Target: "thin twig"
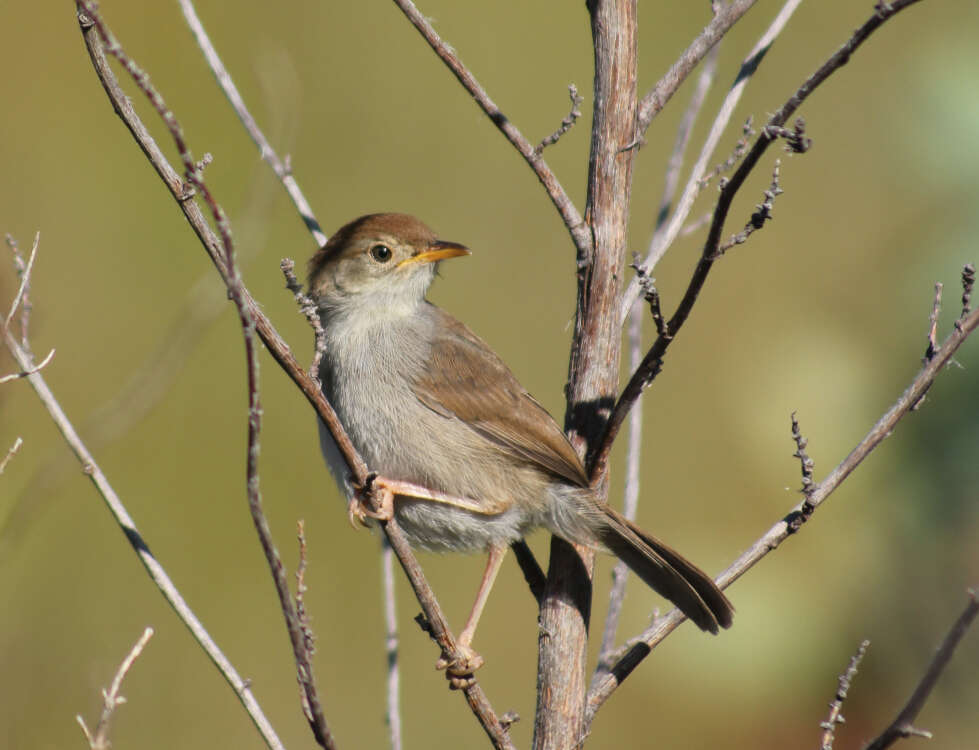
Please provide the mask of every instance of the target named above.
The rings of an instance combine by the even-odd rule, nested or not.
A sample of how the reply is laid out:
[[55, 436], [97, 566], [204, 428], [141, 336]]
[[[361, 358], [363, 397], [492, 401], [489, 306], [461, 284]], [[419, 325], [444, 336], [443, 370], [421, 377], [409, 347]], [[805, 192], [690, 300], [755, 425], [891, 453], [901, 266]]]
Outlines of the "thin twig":
[[[611, 666], [608, 656], [613, 649], [624, 600], [629, 569], [622, 561], [618, 560], [613, 569], [611, 590], [608, 601], [608, 611], [605, 619], [597, 664], [592, 679], [593, 685]], [[642, 437], [642, 410], [640, 401], [630, 415], [623, 496], [623, 513], [629, 520], [635, 520], [639, 497]], [[630, 370], [635, 369], [641, 360], [641, 325], [644, 315], [641, 307], [636, 306], [630, 317], [628, 332], [629, 362]]]
[[[654, 234], [642, 264], [651, 273], [686, 223], [695, 199], [703, 187], [703, 179], [710, 159], [730, 121], [748, 83], [775, 40], [785, 27], [802, 0], [786, 0], [781, 10], [744, 59], [735, 80], [721, 105], [696, 162], [671, 218], [665, 229]], [[633, 278], [623, 294], [620, 311], [620, 316], [623, 323], [640, 293], [637, 280]], [[742, 3], [741, 15], [750, 7], [750, 3]], [[726, 7], [724, 13], [733, 13], [734, 4]], [[722, 16], [722, 12], [705, 31], [704, 35]]]
[[870, 640], [864, 640], [860, 645], [856, 653], [852, 656], [845, 672], [839, 676], [837, 690], [833, 701], [829, 704], [830, 710], [827, 720], [819, 724], [823, 730], [820, 745], [820, 750], [832, 750], [836, 726], [846, 722], [842, 714], [843, 703], [847, 697], [850, 688], [859, 666], [870, 644]]
[[[425, 626], [448, 660], [454, 659], [458, 653], [456, 642], [444, 614], [424, 576], [422, 569], [414, 555], [402, 530], [395, 519], [380, 523], [424, 611]], [[480, 720], [484, 730], [496, 749], [513, 748], [507, 729], [496, 715], [477, 681], [471, 681], [462, 691], [472, 711]]]
[[[268, 747], [278, 750], [284, 747], [246, 683], [218, 647], [184, 599], [160, 563], [154, 557], [119, 497], [77, 433], [40, 373], [33, 373], [26, 376], [68, 445], [82, 466], [83, 473], [89, 477], [149, 575], [179, 617], [184, 623], [232, 688], [261, 734]], [[9, 351], [25, 370], [34, 367], [30, 356], [7, 330], [4, 334], [4, 341]]]
[[[179, 123], [147, 76], [121, 48], [91, 2], [78, 1], [79, 20], [88, 49], [105, 88], [115, 102], [113, 89], [119, 89], [114, 79], [110, 83], [102, 71], [108, 71], [103, 50], [116, 58], [146, 96], [167, 127], [183, 164], [187, 181], [204, 199], [213, 216], [221, 241], [212, 256], [220, 259], [223, 279], [237, 310], [243, 335], [246, 360], [248, 403], [248, 433], [246, 467], [246, 482], [249, 508], [273, 577], [292, 645], [300, 681], [308, 704], [311, 729], [317, 742], [324, 748], [333, 748], [334, 744], [316, 691], [312, 668], [299, 620], [294, 609], [284, 568], [275, 548], [267, 521], [262, 511], [258, 472], [259, 438], [261, 419], [259, 396], [257, 351], [254, 338], [255, 322], [250, 310], [251, 299], [246, 291], [234, 258], [234, 247], [228, 220], [203, 180], [201, 165], [194, 161]], [[180, 194], [182, 204], [190, 204], [193, 193], [182, 184]], [[115, 109], [122, 115], [119, 105]]]
[[[30, 350], [29, 334], [29, 325], [31, 312], [30, 285], [29, 280], [22, 293], [21, 298], [20, 337], [21, 347], [30, 354], [34, 353]], [[14, 266], [19, 276], [23, 279], [26, 275], [29, 279], [28, 266], [21, 253], [17, 242], [12, 235], [6, 234], [6, 242], [13, 255]], [[35, 248], [39, 240], [39, 231], [35, 239]]]
[[386, 721], [389, 733], [389, 739], [392, 750], [402, 750], [402, 727], [400, 702], [399, 635], [398, 637], [394, 569], [394, 553], [386, 537], [381, 538], [381, 563], [383, 600], [385, 627], [385, 648], [387, 664], [386, 697]]
[[40, 232], [36, 232], [34, 241], [30, 255], [26, 264], [22, 269], [18, 267], [18, 272], [20, 276], [20, 284], [17, 292], [14, 297], [9, 311], [3, 322], [3, 327], [8, 328], [13, 317], [17, 309], [29, 291], [31, 275], [39, 244]]
[[[684, 157], [694, 126], [715, 77], [720, 45], [715, 45], [706, 58], [693, 93], [679, 124], [664, 180], [664, 187], [659, 206], [655, 231], [662, 231], [677, 190]], [[639, 500], [642, 435], [642, 402], [636, 404], [630, 415], [623, 498], [623, 513], [629, 520], [635, 520]], [[604, 674], [610, 664], [606, 658], [613, 648], [624, 599], [629, 568], [621, 561], [617, 561], [613, 570], [608, 610], [605, 620], [597, 665], [592, 678], [593, 683]], [[637, 304], [630, 315], [627, 339], [629, 351], [629, 370], [634, 371], [641, 362], [642, 329], [643, 311]], [[638, 268], [636, 273], [648, 283], [646, 287], [658, 333], [661, 333], [662, 319], [659, 313], [658, 295], [651, 279], [646, 276], [644, 269]]]
[[301, 190], [288, 165], [277, 155], [245, 104], [241, 95], [220, 58], [198, 16], [191, 0], [179, 0], [180, 7], [197, 43], [222, 90], [225, 94], [249, 135], [259, 148], [262, 159], [270, 165], [288, 193], [305, 225], [319, 247], [325, 245], [327, 238], [314, 215], [311, 207]]
[[[814, 486], [810, 495], [760, 537], [715, 580], [721, 588], [726, 588], [803, 526], [811, 513], [823, 503], [885, 438], [892, 434], [903, 417], [910, 412], [969, 335], [979, 326], [979, 310], [972, 312], [954, 329], [937, 350], [933, 359], [924, 366], [897, 400], [844, 459], [819, 483]], [[588, 693], [588, 722], [590, 723], [596, 711], [654, 647], [679, 625], [686, 618], [676, 608], [662, 617], [629, 644], [606, 678]]]
[[[835, 72], [848, 62], [860, 46], [887, 20], [920, 0], [896, 0], [889, 4], [875, 9], [875, 13], [833, 54], [810, 76], [770, 119], [735, 173], [722, 187], [713, 215], [710, 229], [699, 260], [683, 297], [667, 326], [668, 335], [673, 338], [687, 319], [719, 255], [720, 239], [734, 198], [767, 149], [779, 136], [778, 129], [782, 127], [807, 97]], [[603, 437], [598, 441], [589, 463], [589, 475], [593, 480], [603, 474], [614, 439], [627, 413], [649, 381], [650, 374], [659, 366], [664, 352], [671, 340], [660, 335], [647, 354], [639, 368], [634, 372], [608, 419]]]
[[82, 716], [76, 714], [76, 719], [80, 725], [91, 750], [108, 750], [111, 745], [108, 739], [109, 723], [116, 708], [126, 702], [125, 696], [120, 695], [121, 683], [136, 660], [141, 654], [154, 632], [152, 627], [147, 627], [121, 664], [116, 673], [108, 691], [103, 689], [103, 708], [98, 722], [94, 731], [90, 732]]
[[546, 576], [544, 572], [533, 553], [525, 541], [521, 539], [511, 545], [513, 552], [527, 584], [538, 605], [541, 603], [546, 583]]
[[963, 268], [961, 276], [961, 281], [963, 289], [961, 301], [962, 303], [962, 310], [960, 314], [960, 319], [964, 318], [970, 313], [971, 296], [973, 291], [976, 275], [976, 271], [975, 266], [971, 263], [967, 263]]
[[937, 346], [937, 337], [938, 323], [941, 307], [941, 302], [943, 286], [942, 282], [936, 282], [934, 289], [934, 296], [931, 314], [930, 313], [927, 335], [927, 344], [926, 351], [922, 358], [925, 363], [933, 357]]
[[46, 357], [39, 363], [28, 369], [13, 373], [0, 377], [0, 384], [23, 378], [35, 373], [39, 372], [50, 363], [55, 353], [55, 349], [51, 349]]
[[[814, 489], [813, 475], [814, 463], [806, 451], [808, 440], [802, 435], [796, 413], [794, 411], [791, 415], [791, 434], [796, 446], [796, 452], [792, 455], [800, 460], [802, 479], [801, 492], [807, 500], [811, 497]], [[804, 510], [810, 507], [805, 501], [802, 506]]]
[[675, 200], [686, 152], [693, 134], [693, 128], [702, 110], [708, 94], [716, 78], [718, 60], [721, 47], [718, 43], [711, 49], [706, 58], [690, 100], [678, 127], [664, 179], [664, 188], [656, 215], [656, 222], [653, 236], [664, 231], [668, 225], [667, 220], [670, 214], [670, 208]]
[[654, 118], [664, 107], [695, 67], [707, 54], [711, 48], [719, 42], [728, 31], [754, 4], [756, 0], [735, 0], [719, 8], [715, 3], [715, 14], [712, 20], [650, 91], [639, 101], [637, 139], [645, 133]]
[[772, 212], [775, 198], [783, 192], [780, 183], [780, 160], [776, 159], [773, 171], [772, 180], [768, 189], [764, 193], [764, 201], [756, 206], [756, 210], [751, 216], [741, 232], [731, 236], [728, 240], [720, 244], [717, 249], [718, 256], [737, 245], [745, 243], [753, 233], [763, 228], [766, 222], [772, 218]]
[[[749, 114], [742, 127], [742, 133], [728, 157], [723, 161], [714, 166], [710, 171], [703, 175], [697, 183], [697, 194], [708, 186], [713, 179], [719, 175], [730, 171], [736, 166], [747, 151], [752, 139], [756, 133], [753, 127], [754, 118]], [[689, 231], [689, 225], [685, 225], [681, 235]], [[705, 221], [709, 221], [710, 215], [708, 213]]]
[[[187, 199], [192, 196], [148, 132], [119, 85], [102, 52], [101, 47], [91, 36], [87, 13], [82, 13], [83, 32], [95, 70], [114, 108], [160, 177], [166, 185], [226, 284], [229, 278], [225, 257], [219, 242], [196, 202]], [[297, 385], [332, 435], [356, 482], [365, 484], [369, 471], [344, 430], [335, 412], [323, 395], [319, 384], [300, 365], [285, 342], [245, 288], [243, 298], [259, 334], [269, 353]], [[476, 684], [465, 694], [478, 719], [499, 747], [507, 747], [509, 742], [480, 688]], [[417, 562], [407, 545], [392, 544], [401, 564], [417, 567]], [[420, 600], [427, 616], [434, 596], [423, 578], [412, 585], [427, 588], [427, 596]], [[301, 638], [297, 628], [295, 635], [290, 631], [294, 646]]]
[[302, 287], [294, 272], [295, 264], [291, 258], [284, 258], [280, 263], [280, 268], [285, 276], [287, 289], [293, 293], [296, 303], [314, 331], [315, 341], [314, 356], [308, 372], [314, 379], [319, 377], [319, 371], [322, 358], [325, 354], [326, 342], [325, 332], [315, 304], [310, 296], [305, 294]]
[[305, 595], [308, 589], [305, 577], [307, 566], [307, 544], [304, 520], [300, 519], [297, 523], [297, 539], [299, 556], [295, 576], [296, 582], [295, 606], [306, 644], [306, 649], [310, 655], [315, 654], [315, 636], [310, 625], [308, 613], [305, 606]]
[[548, 136], [543, 139], [535, 148], [535, 152], [539, 155], [547, 147], [553, 145], [566, 133], [573, 127], [577, 120], [581, 115], [580, 107], [584, 100], [579, 94], [577, 88], [574, 84], [570, 84], [568, 88], [571, 101], [571, 109], [569, 113], [562, 121], [558, 129]]
[[955, 649], [979, 613], [979, 599], [975, 590], [970, 590], [966, 607], [949, 630], [930, 663], [924, 675], [913, 692], [908, 702], [889, 726], [874, 740], [864, 750], [884, 750], [901, 738], [912, 736], [931, 737], [931, 733], [914, 727], [913, 723], [922, 709], [941, 675], [951, 660]]
[[4, 457], [0, 462], [0, 475], [2, 475], [11, 459], [15, 456], [22, 446], [23, 442], [22, 438], [18, 436], [15, 440], [13, 444]]
[[665, 354], [688, 317], [711, 268], [716, 259], [733, 246], [746, 242], [749, 236], [763, 227], [766, 221], [770, 219], [775, 197], [782, 193], [779, 181], [779, 160], [775, 162], [771, 185], [764, 193], [764, 201], [758, 205], [741, 232], [731, 237], [724, 243], [707, 243], [684, 296], [674, 314], [668, 321], [664, 321], [660, 310], [658, 293], [651, 287], [646, 267], [633, 264], [637, 271], [636, 281], [650, 303], [657, 326], [657, 338], [645, 356], [634, 370], [613, 409], [590, 462], [590, 477], [594, 483], [604, 473], [616, 437], [626, 416], [635, 405], [645, 388], [649, 386], [662, 370]]
[[515, 125], [503, 114], [451, 47], [442, 40], [429, 22], [410, 0], [393, 0], [424, 38], [436, 54], [451, 71], [484, 112], [526, 161], [541, 182], [562, 219], [570, 234], [577, 250], [579, 264], [587, 263], [592, 253], [592, 240], [591, 235], [581, 215], [547, 163]]

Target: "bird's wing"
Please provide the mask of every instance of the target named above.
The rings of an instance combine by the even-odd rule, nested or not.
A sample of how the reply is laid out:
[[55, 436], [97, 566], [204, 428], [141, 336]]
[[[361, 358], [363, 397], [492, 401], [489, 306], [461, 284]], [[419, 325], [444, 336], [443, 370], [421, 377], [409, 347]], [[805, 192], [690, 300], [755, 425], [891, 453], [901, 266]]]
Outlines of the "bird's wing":
[[561, 429], [548, 413], [521, 385], [503, 361], [480, 339], [460, 322], [434, 306], [430, 309], [439, 319], [429, 358], [414, 385], [419, 400], [429, 408], [448, 418], [456, 418], [509, 454], [580, 486], [588, 486], [588, 480], [582, 463]]

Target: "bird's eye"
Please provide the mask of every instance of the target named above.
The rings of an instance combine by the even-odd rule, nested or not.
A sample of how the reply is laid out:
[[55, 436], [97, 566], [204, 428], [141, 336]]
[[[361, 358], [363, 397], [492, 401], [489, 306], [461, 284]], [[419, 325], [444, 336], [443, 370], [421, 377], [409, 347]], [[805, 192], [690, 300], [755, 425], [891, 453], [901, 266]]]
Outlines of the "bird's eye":
[[370, 256], [376, 261], [382, 263], [387, 263], [392, 257], [392, 252], [390, 248], [383, 244], [379, 244], [370, 248]]

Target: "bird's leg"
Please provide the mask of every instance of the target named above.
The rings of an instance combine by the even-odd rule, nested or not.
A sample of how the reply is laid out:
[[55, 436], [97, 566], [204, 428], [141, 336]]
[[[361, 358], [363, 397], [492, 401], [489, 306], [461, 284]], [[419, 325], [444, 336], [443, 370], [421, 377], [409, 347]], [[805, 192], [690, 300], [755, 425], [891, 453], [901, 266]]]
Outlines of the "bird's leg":
[[[354, 483], [354, 493], [348, 503], [348, 516], [353, 526], [357, 520], [361, 525], [368, 526], [368, 519], [389, 520], [394, 516], [394, 496], [399, 496], [441, 503], [483, 515], [494, 515], [498, 510], [484, 508], [477, 502], [467, 498], [460, 498], [405, 481], [388, 479], [371, 473], [362, 486]], [[366, 498], [371, 490], [377, 492], [377, 506], [373, 508]]]
[[444, 655], [436, 662], [436, 669], [445, 669], [452, 689], [460, 689], [470, 686], [474, 681], [472, 673], [482, 665], [484, 661], [471, 647], [477, 625], [506, 552], [506, 545], [493, 545], [489, 547], [487, 563], [475, 601], [466, 623], [457, 641], [456, 654], [451, 658]]

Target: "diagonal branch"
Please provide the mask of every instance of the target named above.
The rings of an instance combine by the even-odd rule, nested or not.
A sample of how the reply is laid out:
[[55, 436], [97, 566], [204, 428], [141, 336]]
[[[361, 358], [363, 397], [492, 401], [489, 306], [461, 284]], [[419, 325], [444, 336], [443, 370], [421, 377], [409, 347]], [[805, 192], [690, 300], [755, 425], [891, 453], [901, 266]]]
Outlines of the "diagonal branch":
[[76, 719], [80, 725], [91, 750], [109, 750], [111, 744], [108, 739], [109, 724], [116, 708], [126, 702], [125, 697], [120, 694], [121, 685], [124, 678], [144, 649], [154, 632], [152, 627], [147, 627], [141, 636], [121, 663], [108, 690], [103, 689], [103, 708], [96, 726], [90, 731], [81, 715], [76, 715]]
[[969, 591], [967, 605], [950, 629], [934, 656], [921, 680], [913, 692], [908, 702], [889, 726], [867, 746], [865, 750], [884, 750], [899, 739], [912, 736], [932, 737], [929, 732], [915, 728], [913, 723], [930, 695], [942, 673], [950, 661], [955, 649], [979, 613], [979, 601], [976, 591]]
[[579, 263], [586, 262], [592, 252], [592, 240], [590, 232], [574, 204], [541, 154], [498, 107], [449, 45], [443, 41], [426, 18], [420, 12], [411, 0], [394, 0], [396, 4], [424, 38], [436, 54], [451, 71], [484, 112], [526, 161], [541, 182], [568, 230], [576, 247]]
[[[820, 482], [813, 486], [802, 502], [776, 523], [722, 573], [715, 579], [720, 588], [726, 588], [801, 528], [812, 514], [846, 479], [894, 430], [903, 417], [913, 410], [968, 336], [979, 327], [979, 309], [957, 320], [954, 329], [897, 400], [844, 459]], [[650, 652], [661, 641], [686, 618], [677, 610], [673, 610], [658, 620], [631, 644], [601, 683], [593, 687], [588, 696], [588, 718], [589, 724], [598, 709], [622, 682]]]
[[274, 150], [245, 104], [243, 98], [220, 58], [196, 12], [192, 0], [179, 0], [180, 7], [189, 26], [201, 50], [219, 85], [234, 109], [246, 131], [259, 148], [262, 158], [270, 165], [288, 193], [308, 230], [319, 247], [325, 244], [327, 239], [313, 213], [312, 209], [291, 172], [288, 161], [283, 161]]
[[[41, 374], [34, 371], [26, 377], [65, 440], [100, 495], [149, 575], [175, 612], [231, 687], [270, 749], [280, 750], [284, 747], [254, 696], [248, 683], [240, 677], [234, 667], [217, 645], [184, 599], [164, 568], [153, 555], [121, 500], [77, 433]], [[8, 330], [3, 332], [5, 346], [24, 370], [34, 369], [33, 359]]]
[[[197, 203], [192, 200], [193, 192], [188, 190], [139, 119], [108, 65], [98, 40], [94, 39], [91, 18], [97, 18], [89, 3], [79, 1], [83, 33], [97, 74], [114, 108], [169, 190], [226, 284], [230, 284], [230, 270], [220, 244]], [[288, 346], [246, 289], [242, 287], [242, 300], [254, 322], [256, 331], [271, 355], [297, 385], [330, 431], [355, 480], [365, 484], [369, 472], [320, 389], [319, 384], [301, 367]], [[414, 556], [395, 524], [389, 524], [385, 530], [394, 550], [406, 571], [410, 568], [419, 575], [411, 582], [416, 591], [425, 593], [419, 600], [439, 642], [451, 655], [455, 654], [455, 641]], [[464, 690], [467, 700], [496, 747], [512, 747], [506, 730], [492, 711], [479, 685], [474, 684]], [[294, 647], [303, 640], [301, 629], [296, 621], [295, 633], [290, 623], [290, 636]]]
[[[702, 108], [715, 77], [720, 45], [715, 45], [709, 54], [678, 128], [664, 181], [664, 187], [657, 215], [657, 233], [662, 229], [677, 189], [684, 156], [692, 134], [694, 124]], [[637, 402], [630, 415], [623, 504], [623, 514], [630, 520], [635, 520], [639, 497], [641, 448], [642, 442], [642, 410]], [[608, 669], [607, 655], [613, 650], [628, 578], [628, 568], [620, 559], [614, 566], [612, 587], [600, 645], [598, 662], [592, 680], [598, 679]], [[630, 315], [627, 335], [630, 371], [638, 368], [642, 358], [641, 341], [643, 310], [635, 306]]]
[[[729, 123], [749, 81], [758, 68], [773, 43], [785, 27], [802, 0], [787, 0], [780, 11], [743, 60], [735, 80], [721, 105], [701, 148], [700, 154], [691, 170], [690, 176], [670, 220], [658, 227], [652, 238], [642, 265], [650, 274], [681, 232], [693, 207], [695, 200], [703, 188], [708, 163]], [[633, 278], [624, 292], [619, 316], [624, 321], [641, 293], [639, 278]]]
[[654, 118], [665, 106], [696, 66], [723, 37], [734, 24], [755, 4], [756, 0], [732, 0], [732, 2], [718, 8], [713, 19], [660, 80], [640, 101], [637, 124], [637, 140], [645, 133]]
[[[243, 335], [246, 360], [248, 407], [246, 482], [249, 509], [273, 578], [292, 644], [309, 723], [318, 744], [327, 750], [335, 747], [316, 689], [309, 650], [304, 636], [302, 624], [294, 606], [285, 570], [274, 544], [268, 523], [262, 509], [258, 475], [259, 437], [261, 426], [261, 411], [258, 380], [259, 370], [257, 350], [255, 343], [255, 322], [250, 312], [244, 284], [235, 261], [233, 240], [227, 218], [203, 179], [202, 166], [194, 161], [179, 123], [159, 93], [149, 82], [149, 78], [122, 49], [105, 24], [92, 3], [78, 0], [78, 15], [86, 45], [97, 69], [109, 71], [105, 51], [114, 56], [131, 76], [165, 123], [176, 146], [189, 184], [182, 189], [185, 205], [193, 202], [189, 199], [195, 191], [201, 195], [211, 212], [220, 236], [220, 245], [214, 244], [215, 256], [220, 259], [223, 279], [237, 311]], [[103, 78], [105, 89], [111, 89]]]
[[820, 743], [820, 750], [832, 750], [835, 739], [835, 730], [837, 726], [846, 722], [842, 713], [843, 704], [846, 699], [861, 662], [870, 644], [870, 640], [863, 640], [851, 659], [844, 673], [839, 676], [837, 689], [833, 700], [830, 704], [830, 711], [826, 721], [822, 722], [820, 726], [823, 730]]
[[635, 370], [608, 420], [603, 437], [597, 444], [590, 463], [590, 475], [593, 479], [603, 474], [614, 439], [627, 414], [643, 389], [650, 381], [650, 374], [658, 372], [664, 352], [687, 319], [700, 293], [715, 262], [720, 256], [721, 237], [734, 198], [773, 141], [787, 134], [783, 127], [790, 117], [813, 91], [850, 60], [853, 53], [887, 20], [920, 0], [897, 0], [887, 4], [878, 3], [872, 16], [818, 69], [810, 76], [768, 121], [739, 167], [722, 189], [713, 213], [711, 224], [702, 252], [683, 297], [667, 325], [666, 331], [657, 338], [639, 368]]

